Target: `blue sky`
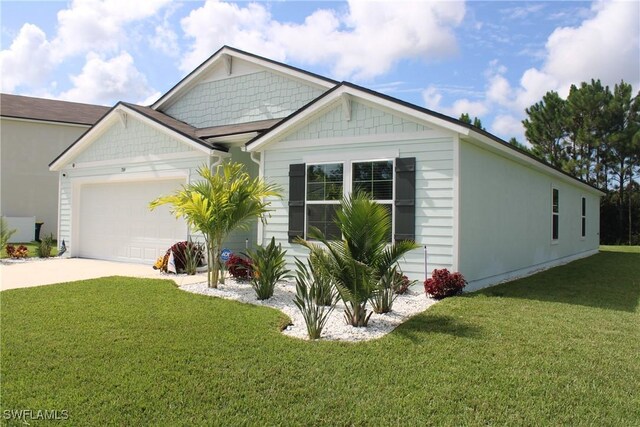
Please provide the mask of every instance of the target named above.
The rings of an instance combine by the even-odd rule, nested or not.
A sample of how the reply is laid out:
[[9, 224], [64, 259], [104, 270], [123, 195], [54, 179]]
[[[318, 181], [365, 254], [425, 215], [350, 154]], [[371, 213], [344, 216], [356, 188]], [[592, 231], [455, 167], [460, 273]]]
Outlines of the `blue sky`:
[[640, 90], [640, 5], [639, 1], [603, 2], [558, 1], [550, 2], [503, 1], [431, 2], [217, 2], [154, 0], [81, 0], [65, 2], [0, 1], [2, 92], [111, 105], [119, 100], [149, 104], [220, 47], [226, 44], [340, 80], [347, 80], [457, 118], [464, 111], [481, 118], [486, 129], [501, 137], [524, 139], [521, 123], [525, 109], [551, 89], [566, 97], [570, 85], [596, 77], [611, 86], [623, 79]]

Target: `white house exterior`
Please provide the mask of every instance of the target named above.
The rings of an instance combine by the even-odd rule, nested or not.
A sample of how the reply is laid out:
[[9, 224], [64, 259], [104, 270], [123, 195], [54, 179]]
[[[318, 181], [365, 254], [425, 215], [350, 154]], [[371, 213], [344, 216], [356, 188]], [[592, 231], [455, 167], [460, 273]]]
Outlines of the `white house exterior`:
[[104, 114], [109, 108], [99, 106], [5, 94], [0, 94], [0, 188], [0, 214], [8, 219], [9, 227], [18, 230], [11, 241], [18, 242], [27, 242], [34, 239], [35, 222], [44, 222], [41, 235], [52, 233], [57, 236], [58, 212], [58, 174], [50, 171], [48, 165], [52, 159], [69, 146]]
[[[60, 172], [60, 236], [67, 241], [72, 256], [152, 263], [173, 242], [186, 239], [188, 232], [183, 221], [172, 218], [167, 208], [149, 212], [148, 201], [198, 177], [195, 170], [203, 164], [211, 167], [226, 158], [245, 163], [249, 171], [283, 187], [283, 199], [271, 199], [272, 212], [265, 226], [258, 222], [252, 231], [237, 233], [225, 244], [237, 252], [273, 237], [287, 249], [291, 266], [295, 256], [304, 257], [307, 251], [293, 242], [294, 236], [304, 236], [311, 224], [335, 234], [331, 216], [339, 198], [357, 188], [365, 189], [390, 210], [393, 220], [393, 239], [411, 239], [427, 248], [427, 269], [446, 268], [464, 273], [473, 289], [597, 252], [599, 240], [599, 197], [603, 193], [532, 158], [491, 135], [456, 120], [348, 83], [341, 83], [225, 46], [150, 107], [120, 103], [51, 164], [51, 169]], [[423, 248], [409, 254], [400, 266], [409, 277], [423, 280], [425, 268]]]

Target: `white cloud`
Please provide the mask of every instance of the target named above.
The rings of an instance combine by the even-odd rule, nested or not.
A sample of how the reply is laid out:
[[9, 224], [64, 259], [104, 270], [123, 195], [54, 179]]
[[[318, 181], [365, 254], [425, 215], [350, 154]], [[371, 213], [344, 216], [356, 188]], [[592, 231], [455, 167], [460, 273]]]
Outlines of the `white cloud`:
[[142, 1], [120, 0], [74, 0], [69, 8], [60, 11], [57, 16], [58, 20], [58, 29], [56, 38], [53, 42], [55, 54], [63, 58], [76, 54], [81, 54], [89, 51], [116, 52], [126, 39], [126, 32], [122, 30], [126, 24], [153, 16], [163, 7], [167, 5], [170, 0], [146, 0]]
[[8, 49], [0, 52], [1, 88], [2, 92], [12, 92], [19, 86], [25, 84], [36, 85], [40, 85], [45, 81], [53, 66], [50, 54], [50, 44], [47, 40], [45, 33], [38, 27], [32, 24], [24, 24]]
[[[119, 0], [75, 0], [66, 8], [57, 13], [57, 31], [50, 39], [38, 26], [31, 24], [24, 24], [9, 48], [0, 52], [0, 66], [2, 70], [2, 90], [8, 92], [27, 92], [44, 93], [54, 96], [47, 91], [56, 89], [56, 85], [49, 82], [54, 72], [65, 62], [74, 57], [84, 55], [90, 52], [113, 56], [112, 60], [102, 62], [116, 64], [121, 63], [125, 57], [132, 58], [129, 54], [120, 53], [127, 40], [126, 25], [154, 16], [161, 9], [169, 4], [170, 0], [149, 0], [141, 1]], [[103, 95], [109, 90], [93, 97], [78, 90], [79, 87], [94, 87], [88, 83], [89, 73], [95, 74], [96, 57], [92, 54], [87, 56], [87, 61], [80, 75], [76, 77], [77, 86], [61, 95], [67, 98], [73, 94], [80, 96], [77, 100], [98, 99], [104, 101]], [[136, 78], [141, 75], [133, 65], [124, 69], [134, 72], [128, 79]], [[44, 91], [42, 85], [46, 83], [50, 87]]]
[[447, 106], [441, 105], [442, 95], [439, 89], [434, 86], [430, 86], [421, 93], [426, 107], [436, 111], [450, 116], [454, 118], [459, 118], [463, 113], [467, 113], [472, 117], [476, 117], [480, 118], [489, 111], [486, 101], [481, 100], [477, 101], [473, 101], [466, 98], [459, 99], [453, 102], [452, 106]]
[[69, 77], [75, 87], [61, 94], [58, 98], [72, 101], [103, 104], [110, 103], [114, 99], [136, 102], [154, 95], [154, 91], [149, 88], [145, 77], [135, 66], [132, 56], [126, 52], [122, 52], [117, 56], [107, 60], [94, 53], [89, 53], [84, 66], [80, 74]]
[[346, 13], [341, 14], [334, 10], [320, 9], [308, 16], [302, 24], [281, 23], [274, 20], [266, 7], [260, 4], [250, 3], [246, 7], [209, 0], [201, 7], [194, 10], [180, 22], [186, 35], [194, 40], [191, 49], [183, 58], [181, 69], [186, 72], [191, 70], [222, 45], [227, 44], [278, 60], [291, 60], [311, 64], [330, 64], [334, 75], [339, 78], [367, 79], [386, 73], [401, 59], [416, 58], [427, 60], [451, 56], [457, 54], [457, 44], [453, 29], [461, 24], [465, 11], [464, 2], [403, 2], [399, 8], [398, 3], [349, 1]]
[[525, 140], [524, 135], [524, 128], [519, 118], [509, 114], [504, 114], [502, 115], [497, 115], [491, 124], [489, 130], [493, 133], [500, 135], [507, 135], [515, 137], [519, 142], [524, 143]]

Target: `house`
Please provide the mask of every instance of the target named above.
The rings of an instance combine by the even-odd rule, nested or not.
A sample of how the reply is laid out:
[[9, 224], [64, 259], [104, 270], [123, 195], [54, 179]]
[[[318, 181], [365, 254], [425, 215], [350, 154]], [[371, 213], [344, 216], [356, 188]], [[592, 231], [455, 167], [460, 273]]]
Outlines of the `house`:
[[120, 102], [49, 165], [60, 174], [59, 235], [67, 241], [72, 256], [152, 263], [171, 243], [187, 238], [186, 223], [171, 216], [167, 210], [148, 211], [148, 202], [196, 178], [196, 170], [202, 163], [212, 167], [226, 159], [244, 163], [250, 172], [282, 186], [285, 198], [271, 200], [273, 210], [265, 226], [257, 221], [253, 230], [234, 234], [225, 244], [235, 252], [273, 237], [285, 247], [290, 265], [295, 257], [305, 257], [306, 250], [292, 241], [297, 236], [304, 236], [312, 224], [331, 236], [337, 234], [332, 219], [339, 198], [355, 189], [365, 189], [389, 209], [393, 219], [393, 239], [413, 239], [427, 250], [415, 250], [400, 265], [411, 279], [424, 279], [425, 269], [444, 268], [463, 272], [473, 289], [596, 253], [599, 245], [599, 198], [604, 193], [534, 158], [486, 132], [446, 116], [346, 82], [342, 83], [249, 53], [224, 46], [148, 108]]
[[108, 111], [108, 107], [6, 94], [0, 94], [0, 137], [1, 169], [0, 211], [2, 216], [6, 217], [11, 228], [18, 229], [12, 240], [18, 242], [30, 241], [34, 239], [35, 222], [43, 222], [42, 234], [57, 234], [58, 214], [58, 174], [49, 170], [48, 165], [51, 160], [67, 147]]

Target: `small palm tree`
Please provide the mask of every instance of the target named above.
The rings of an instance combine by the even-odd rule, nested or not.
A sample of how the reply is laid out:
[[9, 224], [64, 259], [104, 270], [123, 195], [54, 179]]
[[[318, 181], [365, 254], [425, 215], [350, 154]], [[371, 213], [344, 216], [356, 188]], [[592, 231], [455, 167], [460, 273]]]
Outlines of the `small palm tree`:
[[391, 227], [391, 218], [385, 207], [373, 201], [365, 193], [357, 192], [348, 197], [344, 198], [338, 211], [336, 223], [343, 235], [343, 240], [328, 241], [322, 232], [315, 227], [310, 230], [309, 237], [319, 241], [323, 246], [301, 239], [297, 241], [315, 253], [325, 249], [327, 256], [318, 257], [325, 265], [325, 271], [330, 272], [338, 292], [346, 307], [345, 316], [347, 323], [358, 327], [367, 325], [371, 313], [367, 314], [366, 303], [378, 289], [380, 280], [388, 273], [407, 252], [418, 247], [413, 241], [402, 241], [390, 244], [388, 238]]
[[4, 218], [5, 217], [0, 217], [0, 251], [2, 251], [7, 243], [11, 237], [16, 231], [16, 230], [9, 229], [9, 228]]
[[222, 266], [220, 256], [224, 241], [231, 232], [237, 229], [248, 229], [252, 219], [259, 218], [264, 221], [264, 214], [269, 211], [268, 207], [270, 203], [262, 200], [266, 197], [281, 197], [277, 186], [266, 182], [259, 178], [251, 178], [241, 163], [226, 162], [217, 166], [215, 173], [205, 166], [199, 168], [198, 173], [202, 179], [188, 184], [171, 195], [159, 197], [150, 203], [151, 211], [158, 206], [168, 204], [172, 206], [172, 212], [177, 218], [182, 217], [186, 220], [192, 230], [200, 232], [204, 235], [208, 261], [208, 286], [216, 288]]

